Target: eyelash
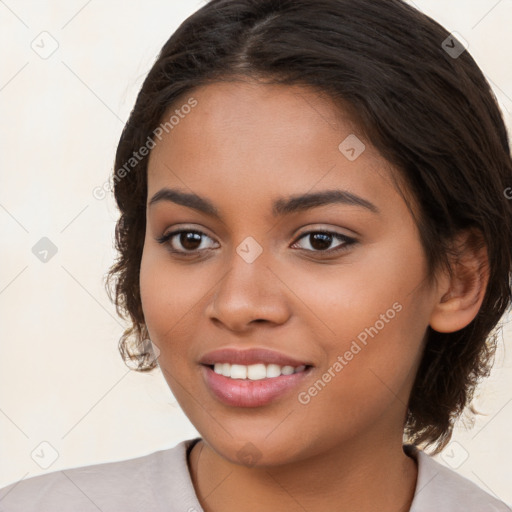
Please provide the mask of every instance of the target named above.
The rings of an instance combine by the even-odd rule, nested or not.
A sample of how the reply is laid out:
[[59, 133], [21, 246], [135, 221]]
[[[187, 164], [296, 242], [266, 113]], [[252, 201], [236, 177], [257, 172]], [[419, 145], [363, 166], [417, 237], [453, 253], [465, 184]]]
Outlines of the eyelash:
[[[347, 250], [353, 244], [357, 243], [356, 239], [343, 235], [339, 233], [326, 230], [313, 230], [303, 233], [294, 243], [294, 245], [303, 238], [307, 237], [308, 235], [317, 234], [329, 235], [345, 243], [333, 249], [323, 250], [316, 250], [304, 249], [306, 252], [333, 255], [341, 253]], [[181, 229], [168, 233], [154, 239], [159, 243], [163, 245], [168, 243], [174, 236], [184, 233], [192, 233], [205, 236], [211, 238], [203, 232], [192, 229]], [[205, 250], [181, 251], [172, 248], [170, 243], [168, 246], [168, 250], [172, 253], [188, 257], [194, 256]]]

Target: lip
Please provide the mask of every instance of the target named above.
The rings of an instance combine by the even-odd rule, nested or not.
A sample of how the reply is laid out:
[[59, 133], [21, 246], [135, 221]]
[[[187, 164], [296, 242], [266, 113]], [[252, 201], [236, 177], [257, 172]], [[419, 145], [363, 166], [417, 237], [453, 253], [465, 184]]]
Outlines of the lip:
[[267, 364], [276, 364], [282, 366], [290, 366], [297, 367], [302, 365], [309, 366], [313, 366], [310, 362], [299, 360], [287, 355], [274, 351], [262, 348], [254, 348], [242, 350], [234, 348], [227, 347], [206, 353], [199, 361], [200, 364], [207, 365], [213, 365], [216, 363], [228, 363], [233, 364], [248, 365], [260, 363]]
[[313, 368], [311, 367], [301, 372], [272, 378], [267, 378], [255, 381], [243, 379], [232, 379], [216, 373], [209, 366], [203, 365], [201, 367], [203, 379], [210, 392], [222, 403], [226, 405], [238, 407], [260, 407], [268, 404], [282, 397], [298, 386], [311, 372]]

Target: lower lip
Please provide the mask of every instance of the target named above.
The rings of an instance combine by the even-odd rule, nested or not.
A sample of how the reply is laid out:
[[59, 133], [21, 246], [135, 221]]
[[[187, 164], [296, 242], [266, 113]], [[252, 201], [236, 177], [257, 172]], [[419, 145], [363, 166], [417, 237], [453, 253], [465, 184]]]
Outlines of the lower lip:
[[257, 407], [265, 405], [283, 396], [291, 390], [299, 385], [310, 373], [312, 366], [303, 371], [289, 375], [282, 375], [278, 377], [257, 380], [241, 379], [232, 379], [216, 373], [208, 366], [202, 364], [202, 369], [203, 377], [207, 385], [213, 394], [218, 400], [227, 405], [239, 407]]

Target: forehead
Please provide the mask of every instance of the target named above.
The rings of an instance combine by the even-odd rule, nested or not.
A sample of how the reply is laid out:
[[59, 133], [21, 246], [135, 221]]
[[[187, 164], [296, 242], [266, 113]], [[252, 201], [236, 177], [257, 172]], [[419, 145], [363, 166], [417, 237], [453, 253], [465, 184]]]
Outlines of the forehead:
[[[252, 82], [235, 81], [215, 83], [198, 88], [174, 103], [164, 118], [164, 122], [173, 114], [178, 122], [156, 142], [156, 147], [151, 151], [148, 168], [148, 197], [164, 186], [177, 186], [203, 192], [214, 189], [235, 192], [241, 201], [276, 196], [299, 194], [315, 188], [323, 189], [343, 187], [361, 195], [384, 196], [393, 185], [390, 178], [391, 166], [366, 139], [347, 113], [326, 96], [301, 86], [270, 85]], [[192, 101], [196, 103], [192, 109], [183, 107]]]
[[[291, 85], [265, 84], [257, 82], [237, 80], [238, 81], [218, 82], [197, 88], [193, 92], [178, 99], [169, 109], [164, 121], [171, 115], [183, 109], [191, 111], [179, 120], [174, 116], [179, 123], [171, 129], [174, 134], [187, 139], [188, 144], [192, 144], [197, 140], [207, 144], [211, 142], [208, 149], [214, 150], [217, 144], [236, 133], [236, 140], [231, 139], [238, 149], [242, 146], [256, 150], [258, 146], [271, 145], [281, 150], [308, 141], [312, 143], [317, 142], [328, 133], [335, 143], [343, 132], [353, 133], [358, 130], [356, 125], [345, 111], [340, 108], [326, 95], [303, 86]], [[185, 107], [192, 97], [198, 103], [192, 110]], [[312, 144], [302, 144], [306, 151]], [[248, 138], [246, 134], [257, 135], [257, 138]]]

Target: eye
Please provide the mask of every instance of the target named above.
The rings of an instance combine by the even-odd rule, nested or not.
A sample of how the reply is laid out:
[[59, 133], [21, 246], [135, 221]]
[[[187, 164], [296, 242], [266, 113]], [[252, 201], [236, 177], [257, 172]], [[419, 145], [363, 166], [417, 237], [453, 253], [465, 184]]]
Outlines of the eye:
[[[305, 244], [313, 249], [305, 249], [311, 252], [317, 252], [331, 254], [340, 252], [348, 249], [349, 247], [357, 242], [355, 239], [339, 233], [328, 231], [310, 231], [303, 234], [294, 245], [296, 245], [300, 240], [304, 239], [309, 243]], [[333, 248], [328, 248], [336, 239], [342, 242]]]
[[[209, 236], [199, 230], [183, 229], [168, 233], [156, 238], [157, 242], [162, 245], [167, 244], [170, 252], [178, 254], [190, 255], [213, 248], [203, 245], [204, 238], [212, 240]], [[301, 235], [293, 245], [297, 245], [300, 240], [307, 240], [307, 245], [312, 249], [306, 248], [305, 251], [330, 254], [336, 254], [348, 249], [349, 246], [358, 242], [355, 239], [339, 233], [328, 231], [310, 231]], [[339, 240], [341, 243], [334, 247], [329, 249], [334, 240]], [[177, 247], [181, 245], [181, 248]]]
[[[185, 254], [189, 253], [192, 254], [206, 249], [203, 244], [203, 237], [213, 240], [204, 233], [196, 230], [185, 229], [171, 232], [155, 239], [159, 244], [168, 244], [170, 252]], [[176, 248], [176, 245], [180, 245], [184, 249]]]

